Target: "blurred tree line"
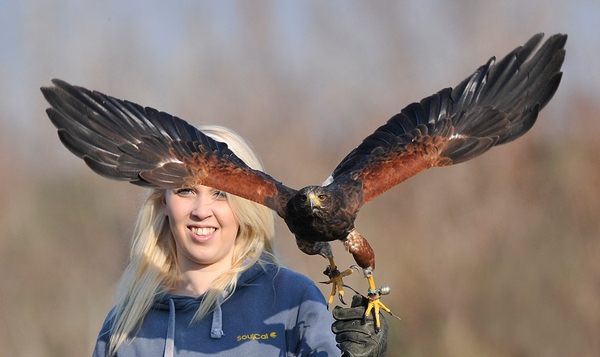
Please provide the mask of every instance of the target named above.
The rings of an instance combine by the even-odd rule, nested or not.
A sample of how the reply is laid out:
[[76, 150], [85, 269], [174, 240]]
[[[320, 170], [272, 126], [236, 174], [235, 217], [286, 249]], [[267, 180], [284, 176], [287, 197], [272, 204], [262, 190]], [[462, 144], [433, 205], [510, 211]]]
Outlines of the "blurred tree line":
[[[98, 177], [63, 148], [44, 112], [46, 106], [38, 88], [54, 77], [172, 113], [193, 123], [210, 122], [230, 127], [251, 141], [272, 176], [295, 188], [322, 182], [336, 165], [363, 138], [406, 105], [447, 86], [454, 86], [493, 55], [501, 57], [539, 31], [585, 33], [578, 16], [587, 14], [587, 2], [495, 1], [403, 1], [395, 3], [285, 2], [183, 2], [177, 6], [155, 1], [123, 3], [26, 0], [9, 4], [0, 22], [9, 41], [0, 39], [0, 165], [0, 183], [0, 351], [6, 356], [90, 356], [100, 326], [110, 308], [115, 284], [126, 263], [134, 219], [145, 190]], [[418, 175], [363, 207], [356, 224], [376, 250], [378, 283], [393, 287], [385, 301], [402, 320], [390, 319], [389, 356], [595, 356], [600, 354], [600, 153], [597, 82], [600, 64], [591, 62], [582, 73], [583, 39], [570, 35], [562, 85], [530, 133], [471, 162]], [[278, 248], [286, 265], [321, 282], [325, 260], [300, 254], [283, 221], [277, 220]], [[354, 262], [338, 243], [335, 248], [341, 267]], [[361, 274], [355, 274], [346, 281], [361, 292], [366, 286]], [[585, 50], [600, 53], [600, 41], [596, 35]]]

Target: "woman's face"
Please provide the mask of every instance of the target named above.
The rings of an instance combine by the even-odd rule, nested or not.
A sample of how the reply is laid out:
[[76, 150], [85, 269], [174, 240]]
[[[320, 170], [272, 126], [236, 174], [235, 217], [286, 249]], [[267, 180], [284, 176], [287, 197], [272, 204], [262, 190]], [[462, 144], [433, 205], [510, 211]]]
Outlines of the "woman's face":
[[171, 229], [176, 244], [178, 264], [181, 270], [196, 269], [208, 266], [222, 267], [224, 269], [231, 267], [233, 250], [239, 226], [229, 204], [225, 193], [205, 186], [200, 185], [195, 187], [175, 190], [166, 190], [166, 214], [168, 215]]

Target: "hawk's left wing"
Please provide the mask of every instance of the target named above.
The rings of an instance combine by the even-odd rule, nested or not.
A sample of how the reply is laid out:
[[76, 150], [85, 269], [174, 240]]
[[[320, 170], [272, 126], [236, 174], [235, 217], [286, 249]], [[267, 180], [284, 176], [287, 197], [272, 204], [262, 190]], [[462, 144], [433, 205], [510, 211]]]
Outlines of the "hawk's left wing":
[[63, 144], [74, 154], [83, 159], [92, 170], [101, 175], [112, 179], [125, 180], [137, 185], [160, 188], [171, 188], [190, 187], [200, 184], [230, 193], [264, 205], [274, 210], [283, 218], [285, 204], [295, 191], [283, 185], [264, 172], [250, 168], [229, 149], [226, 144], [214, 140], [181, 119], [148, 107], [110, 97], [98, 92], [71, 85], [58, 79], [53, 79], [54, 87], [42, 87], [43, 94], [52, 107], [47, 110], [47, 114], [58, 130], [58, 134]]

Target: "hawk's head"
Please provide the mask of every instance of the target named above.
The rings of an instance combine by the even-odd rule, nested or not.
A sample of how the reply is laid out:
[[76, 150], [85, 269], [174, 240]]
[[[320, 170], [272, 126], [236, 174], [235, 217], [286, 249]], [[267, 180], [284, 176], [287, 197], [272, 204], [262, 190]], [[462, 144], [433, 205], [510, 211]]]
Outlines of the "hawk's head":
[[328, 217], [338, 211], [344, 206], [342, 197], [338, 197], [335, 191], [330, 190], [328, 186], [309, 186], [300, 190], [297, 195], [297, 200], [298, 209], [308, 215], [315, 217]]
[[315, 210], [322, 209], [327, 203], [328, 197], [328, 193], [320, 187], [315, 186], [307, 189], [306, 192], [301, 194], [301, 198], [307, 206], [309, 206], [313, 211]]
[[334, 185], [327, 186], [309, 186], [300, 190], [289, 200], [286, 208], [287, 214], [285, 218], [287, 224], [290, 229], [298, 238], [309, 241], [328, 241], [345, 238], [350, 230], [354, 228], [353, 223], [356, 216], [356, 210], [348, 208], [355, 206], [347, 201], [357, 201], [355, 195], [348, 194], [347, 190], [340, 189]]

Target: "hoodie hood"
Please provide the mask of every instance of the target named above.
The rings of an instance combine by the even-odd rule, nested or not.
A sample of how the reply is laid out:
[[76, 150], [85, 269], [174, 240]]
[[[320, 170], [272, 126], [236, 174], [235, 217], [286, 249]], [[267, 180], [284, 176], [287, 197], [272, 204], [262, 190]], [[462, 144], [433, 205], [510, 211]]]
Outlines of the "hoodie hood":
[[[165, 310], [169, 311], [168, 326], [165, 340], [164, 353], [164, 357], [172, 357], [174, 353], [175, 319], [176, 313], [193, 312], [198, 310], [202, 302], [204, 295], [198, 297], [184, 296], [166, 293], [159, 297], [157, 301], [154, 303], [153, 308], [159, 310]], [[214, 339], [219, 339], [224, 336], [221, 305], [224, 301], [232, 292], [228, 291], [224, 291], [218, 297], [212, 313], [212, 321], [210, 337]], [[251, 283], [271, 269], [277, 269], [272, 264], [268, 264], [263, 267], [259, 264], [255, 264], [240, 275], [238, 281], [236, 289], [238, 290]]]
[[[198, 297], [185, 296], [166, 293], [159, 296], [153, 305], [153, 309], [169, 311], [171, 310], [171, 300], [175, 311], [186, 311], [190, 309], [197, 310], [201, 304], [204, 294]], [[250, 284], [262, 275], [274, 269], [278, 269], [273, 264], [269, 263], [264, 265], [264, 267], [259, 264], [255, 264], [239, 275], [236, 290], [240, 290], [246, 285]]]

